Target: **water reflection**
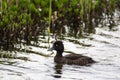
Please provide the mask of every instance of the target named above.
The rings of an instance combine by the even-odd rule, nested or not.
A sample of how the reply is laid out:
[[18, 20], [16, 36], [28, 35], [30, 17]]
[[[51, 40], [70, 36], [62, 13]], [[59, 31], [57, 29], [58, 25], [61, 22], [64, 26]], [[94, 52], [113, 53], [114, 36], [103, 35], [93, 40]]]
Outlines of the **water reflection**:
[[62, 69], [63, 65], [61, 64], [55, 64], [54, 71], [55, 69], [55, 72], [53, 76], [53, 77], [57, 78], [61, 78], [62, 74]]

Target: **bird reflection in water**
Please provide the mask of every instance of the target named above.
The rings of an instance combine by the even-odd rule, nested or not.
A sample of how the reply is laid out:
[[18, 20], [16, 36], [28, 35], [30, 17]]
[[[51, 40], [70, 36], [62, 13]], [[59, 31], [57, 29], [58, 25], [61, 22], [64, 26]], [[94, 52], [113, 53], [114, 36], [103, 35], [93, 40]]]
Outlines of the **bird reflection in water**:
[[63, 65], [61, 64], [56, 64], [54, 68], [55, 70], [55, 72], [53, 76], [56, 78], [61, 78], [62, 73], [62, 69]]

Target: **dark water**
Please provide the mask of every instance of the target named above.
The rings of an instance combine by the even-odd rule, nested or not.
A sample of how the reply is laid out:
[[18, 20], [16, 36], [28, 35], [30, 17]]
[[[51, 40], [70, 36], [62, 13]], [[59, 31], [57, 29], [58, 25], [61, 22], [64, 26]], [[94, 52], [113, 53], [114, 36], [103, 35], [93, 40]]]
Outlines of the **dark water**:
[[[18, 56], [24, 56], [28, 57], [30, 61], [26, 61], [18, 59], [10, 59], [0, 58], [0, 80], [54, 80], [58, 79], [63, 80], [120, 80], [120, 26], [116, 26], [113, 31], [111, 31], [107, 28], [96, 28], [96, 34], [92, 34], [86, 38], [82, 39], [77, 39], [70, 37], [66, 37], [64, 41], [63, 40], [65, 47], [65, 51], [76, 52], [74, 53], [81, 54], [92, 57], [94, 60], [98, 62], [98, 63], [93, 64], [90, 66], [86, 66], [68, 65], [58, 65], [53, 62], [53, 59], [55, 54], [50, 55], [52, 56], [47, 57], [36, 54], [31, 53], [19, 52]], [[44, 54], [51, 54], [51, 52], [48, 52], [46, 48], [42, 48], [31, 46], [26, 46], [29, 50], [29, 48], [34, 51]], [[46, 43], [40, 43], [40, 46], [48, 46], [48, 44]], [[74, 41], [84, 44], [85, 45], [76, 44]], [[64, 55], [69, 54], [66, 52], [64, 52]], [[72, 42], [70, 42], [70, 40], [75, 40]], [[46, 39], [43, 39], [43, 41], [46, 41]]]

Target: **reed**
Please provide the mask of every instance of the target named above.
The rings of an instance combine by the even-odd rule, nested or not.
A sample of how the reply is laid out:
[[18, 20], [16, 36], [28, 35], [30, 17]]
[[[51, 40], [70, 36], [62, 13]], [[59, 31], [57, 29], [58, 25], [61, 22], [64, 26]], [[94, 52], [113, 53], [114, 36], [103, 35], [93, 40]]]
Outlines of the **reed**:
[[[0, 0], [0, 25], [0, 45], [1, 49], [6, 50], [14, 50], [15, 45], [18, 44], [23, 44], [31, 45], [31, 41], [34, 41], [36, 44], [38, 41], [39, 35], [45, 35], [47, 34], [49, 36], [48, 41], [49, 43], [50, 35], [51, 34], [57, 35], [68, 34], [70, 36], [78, 37], [79, 38], [85, 35], [82, 33], [95, 33], [95, 27], [96, 27], [101, 24], [103, 27], [104, 25], [103, 23], [105, 19], [109, 20], [111, 20], [107, 22], [112, 25], [116, 25], [115, 24], [112, 18], [113, 18], [115, 10], [116, 9], [120, 10], [119, 0]], [[65, 26], [66, 24], [69, 30], [67, 34], [64, 25]], [[54, 20], [50, 17], [54, 15], [56, 17]], [[46, 30], [48, 30], [47, 32], [46, 34]], [[110, 27], [111, 29], [111, 26], [107, 26]], [[112, 20], [112, 24], [111, 22]]]
[[[52, 1], [50, 0], [49, 4], [50, 2], [49, 11], [49, 21], [48, 34], [48, 45], [50, 42], [50, 32], [51, 34], [50, 30], [51, 20], [52, 8]], [[49, 46], [50, 48], [50, 45]]]

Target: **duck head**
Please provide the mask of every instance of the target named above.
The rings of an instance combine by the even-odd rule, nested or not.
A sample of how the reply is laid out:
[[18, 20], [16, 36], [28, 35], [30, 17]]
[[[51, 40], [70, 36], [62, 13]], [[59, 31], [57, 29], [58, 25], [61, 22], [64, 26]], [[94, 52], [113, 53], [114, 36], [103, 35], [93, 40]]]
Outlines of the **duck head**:
[[55, 42], [54, 42], [53, 46], [49, 49], [47, 50], [49, 51], [56, 50], [58, 52], [56, 53], [62, 54], [64, 50], [64, 46], [62, 41], [57, 41]]

